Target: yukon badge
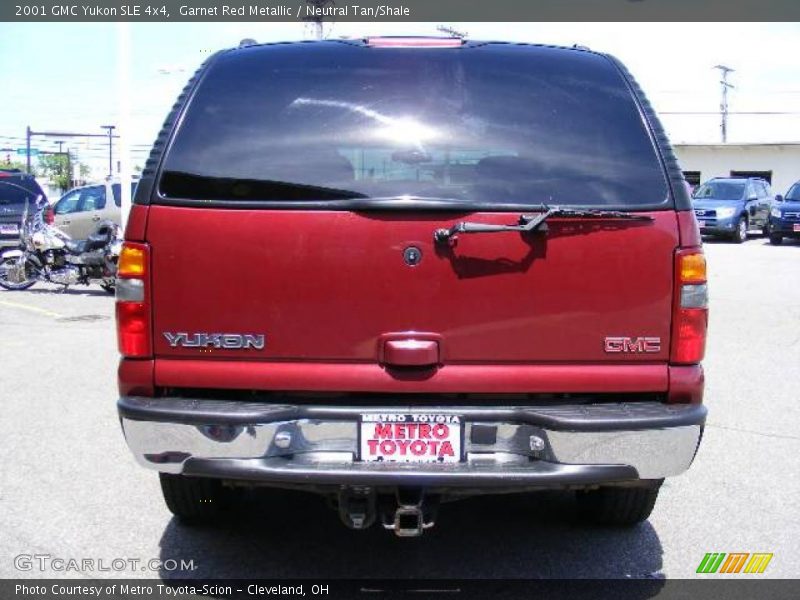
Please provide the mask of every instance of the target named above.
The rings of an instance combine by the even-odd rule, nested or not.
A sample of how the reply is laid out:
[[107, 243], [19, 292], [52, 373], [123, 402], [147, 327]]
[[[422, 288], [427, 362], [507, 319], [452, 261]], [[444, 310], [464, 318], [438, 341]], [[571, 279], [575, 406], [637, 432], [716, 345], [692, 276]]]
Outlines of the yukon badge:
[[661, 351], [661, 337], [637, 337], [615, 336], [605, 337], [604, 343], [606, 353], [657, 353]]
[[193, 333], [191, 334], [183, 332], [174, 333], [170, 332], [163, 332], [164, 337], [166, 338], [171, 347], [200, 348], [243, 349], [251, 349], [262, 350], [265, 345], [265, 336], [261, 334], [206, 333]]

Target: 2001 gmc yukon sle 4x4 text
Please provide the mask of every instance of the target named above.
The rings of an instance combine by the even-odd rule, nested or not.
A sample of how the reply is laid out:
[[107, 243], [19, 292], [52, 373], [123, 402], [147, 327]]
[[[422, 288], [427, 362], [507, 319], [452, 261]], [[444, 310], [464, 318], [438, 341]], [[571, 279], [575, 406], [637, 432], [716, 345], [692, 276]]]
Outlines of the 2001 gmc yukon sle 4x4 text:
[[611, 57], [586, 50], [429, 38], [374, 38], [255, 46], [219, 52], [201, 67], [169, 114], [137, 189], [119, 267], [117, 314], [121, 358], [119, 412], [127, 442], [140, 464], [159, 471], [166, 505], [185, 522], [212, 518], [238, 490], [250, 486], [292, 487], [331, 496], [345, 525], [363, 529], [376, 521], [400, 535], [417, 535], [432, 524], [439, 502], [478, 493], [562, 489], [575, 490], [581, 508], [593, 521], [626, 526], [648, 518], [663, 478], [685, 472], [695, 456], [705, 421], [702, 368], [707, 318], [705, 263], [695, 217], [678, 165], [653, 111], [625, 68]]

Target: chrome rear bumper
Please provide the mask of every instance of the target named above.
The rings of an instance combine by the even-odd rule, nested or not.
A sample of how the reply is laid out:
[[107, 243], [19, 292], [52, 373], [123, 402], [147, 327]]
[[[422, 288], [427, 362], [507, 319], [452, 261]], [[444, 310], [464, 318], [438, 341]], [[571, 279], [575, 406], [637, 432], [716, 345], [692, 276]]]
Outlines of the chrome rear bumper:
[[[689, 468], [699, 443], [707, 410], [701, 405], [667, 405], [654, 402], [559, 406], [487, 408], [479, 407], [328, 407], [169, 398], [122, 397], [118, 405], [125, 438], [138, 462], [146, 467], [169, 473], [280, 484], [458, 487], [539, 487], [580, 486], [640, 479], [658, 479], [678, 474]], [[358, 460], [358, 421], [365, 412], [399, 412], [461, 415], [464, 423], [464, 461], [458, 464], [365, 463]]]

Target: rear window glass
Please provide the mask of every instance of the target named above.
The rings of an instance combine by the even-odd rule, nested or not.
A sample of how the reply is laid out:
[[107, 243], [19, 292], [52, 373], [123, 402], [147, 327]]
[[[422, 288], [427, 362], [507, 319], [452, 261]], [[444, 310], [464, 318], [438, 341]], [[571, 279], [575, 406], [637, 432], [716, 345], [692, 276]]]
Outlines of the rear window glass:
[[734, 200], [738, 200], [742, 198], [744, 194], [745, 186], [745, 182], [715, 181], [711, 181], [704, 184], [697, 189], [694, 194], [694, 198], [701, 199]]
[[598, 55], [545, 48], [494, 45], [454, 50], [404, 50], [367, 48], [331, 43], [254, 48], [221, 56], [203, 78], [164, 161], [159, 193], [168, 198], [223, 200], [314, 200], [408, 196], [484, 203], [549, 204], [655, 207], [665, 204], [668, 194], [663, 170], [632, 95], [613, 63]]
[[[121, 183], [113, 183], [112, 186], [112, 191], [114, 199], [114, 202], [117, 207], [121, 206]], [[135, 182], [131, 182], [131, 199], [135, 194], [136, 186], [138, 182], [134, 181]]]
[[41, 192], [37, 184], [26, 182], [26, 186], [19, 182], [4, 181], [0, 178], [0, 205], [6, 206], [9, 205], [23, 205], [27, 201], [31, 204]]

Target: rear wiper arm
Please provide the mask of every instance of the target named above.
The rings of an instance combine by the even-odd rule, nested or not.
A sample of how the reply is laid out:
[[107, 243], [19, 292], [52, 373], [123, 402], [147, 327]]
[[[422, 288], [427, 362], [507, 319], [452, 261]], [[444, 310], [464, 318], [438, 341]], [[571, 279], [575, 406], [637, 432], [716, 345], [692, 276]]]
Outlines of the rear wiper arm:
[[518, 224], [512, 225], [502, 225], [467, 222], [463, 221], [457, 223], [448, 229], [444, 228], [438, 229], [434, 231], [434, 241], [437, 243], [446, 243], [456, 239], [458, 234], [488, 233], [514, 231], [521, 232], [546, 231], [546, 219], [553, 214], [559, 208], [542, 205], [541, 208], [542, 212], [536, 215], [520, 215]]
[[448, 243], [455, 240], [459, 234], [490, 233], [514, 231], [523, 233], [536, 231], [541, 232], [547, 232], [546, 220], [552, 216], [571, 218], [590, 218], [624, 220], [649, 221], [653, 220], [651, 216], [618, 211], [594, 209], [565, 208], [557, 206], [548, 206], [543, 204], [539, 208], [540, 212], [536, 214], [524, 214], [520, 216], [517, 224], [511, 225], [502, 225], [466, 222], [462, 221], [449, 228], [442, 228], [434, 231], [434, 242], [439, 243]]

